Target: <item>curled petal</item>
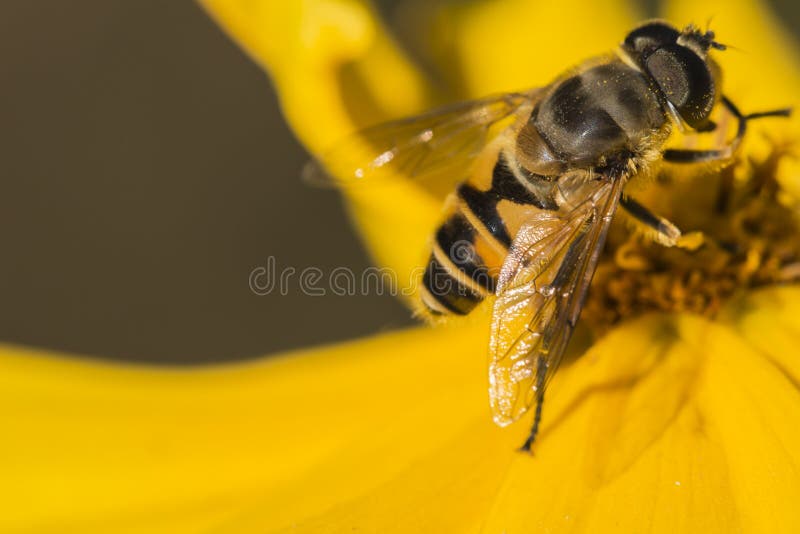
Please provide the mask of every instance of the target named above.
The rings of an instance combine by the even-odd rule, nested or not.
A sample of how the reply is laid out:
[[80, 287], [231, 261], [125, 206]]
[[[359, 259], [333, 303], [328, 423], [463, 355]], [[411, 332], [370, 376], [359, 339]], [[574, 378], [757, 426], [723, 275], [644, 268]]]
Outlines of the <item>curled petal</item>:
[[[417, 69], [396, 46], [368, 2], [357, 0], [307, 0], [299, 3], [274, 0], [201, 0], [202, 4], [220, 24], [270, 75], [275, 85], [284, 114], [296, 134], [312, 153], [324, 154], [362, 127], [390, 118], [416, 114], [431, 106], [430, 88]], [[345, 191], [349, 210], [376, 262], [390, 268], [403, 289], [411, 289], [421, 276], [416, 267], [424, 264], [424, 249], [441, 211], [440, 204], [412, 184], [400, 182], [391, 186], [356, 188]], [[377, 154], [369, 154], [369, 146], [363, 146], [364, 154], [353, 154], [346, 161], [369, 161]], [[319, 239], [327, 239], [325, 228], [320, 224]], [[300, 168], [295, 179], [300, 179]]]
[[391, 117], [417, 112], [425, 105], [428, 88], [417, 71], [392, 42], [368, 2], [357, 0], [308, 0], [301, 2], [283, 2], [276, 0], [199, 0], [211, 16], [270, 74], [276, 86], [286, 118], [298, 136], [311, 151], [321, 151], [358, 127]]

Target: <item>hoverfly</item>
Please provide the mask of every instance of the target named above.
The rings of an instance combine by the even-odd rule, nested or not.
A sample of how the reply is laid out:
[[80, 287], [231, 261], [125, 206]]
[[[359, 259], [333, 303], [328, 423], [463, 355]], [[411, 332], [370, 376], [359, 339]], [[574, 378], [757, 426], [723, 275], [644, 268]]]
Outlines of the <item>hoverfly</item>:
[[[682, 233], [673, 223], [653, 213], [624, 193], [626, 184], [661, 160], [675, 163], [730, 162], [745, 133], [747, 120], [759, 117], [788, 115], [788, 109], [745, 115], [719, 91], [718, 69], [708, 52], [725, 49], [710, 31], [701, 31], [691, 24], [681, 31], [662, 20], [645, 22], [627, 35], [616, 54], [588, 61], [545, 87], [458, 104], [415, 117], [368, 128], [356, 136], [375, 148], [363, 161], [352, 162], [332, 180], [340, 187], [377, 182], [385, 172], [402, 175], [430, 187], [447, 181], [453, 190], [446, 205], [448, 214], [436, 231], [420, 291], [422, 302], [433, 315], [467, 314], [487, 296], [495, 296], [490, 336], [489, 393], [495, 423], [505, 427], [535, 406], [533, 425], [521, 449], [529, 451], [538, 431], [546, 386], [559, 365], [578, 318], [615, 212], [620, 207], [655, 232], [657, 242], [669, 246], [680, 245]], [[663, 148], [673, 130], [702, 133], [720, 130], [709, 118], [718, 102], [739, 122], [735, 137], [720, 148], [705, 150]], [[315, 169], [342, 167], [336, 156], [349, 151], [342, 145]], [[489, 161], [491, 165], [476, 165], [477, 160]]]

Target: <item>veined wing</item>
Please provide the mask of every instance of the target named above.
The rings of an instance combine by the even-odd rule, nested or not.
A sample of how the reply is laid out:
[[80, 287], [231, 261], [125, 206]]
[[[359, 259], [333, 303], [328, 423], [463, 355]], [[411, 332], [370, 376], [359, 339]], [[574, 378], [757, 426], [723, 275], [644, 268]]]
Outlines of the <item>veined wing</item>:
[[607, 178], [587, 181], [585, 175], [568, 176], [559, 186], [567, 201], [557, 212], [539, 212], [522, 226], [512, 245], [499, 277], [496, 301], [494, 305], [490, 343], [490, 400], [495, 422], [503, 427], [519, 419], [533, 404], [559, 365], [579, 315], [613, 216], [617, 208], [625, 177]]
[[304, 178], [311, 183], [347, 188], [357, 184], [380, 183], [399, 178], [412, 179], [439, 195], [446, 194], [465, 178], [474, 159], [488, 142], [504, 131], [512, 130], [528, 118], [540, 90], [533, 90], [528, 92], [507, 94], [451, 105], [418, 116], [385, 123], [362, 130], [339, 144], [319, 159], [310, 163], [304, 170]]

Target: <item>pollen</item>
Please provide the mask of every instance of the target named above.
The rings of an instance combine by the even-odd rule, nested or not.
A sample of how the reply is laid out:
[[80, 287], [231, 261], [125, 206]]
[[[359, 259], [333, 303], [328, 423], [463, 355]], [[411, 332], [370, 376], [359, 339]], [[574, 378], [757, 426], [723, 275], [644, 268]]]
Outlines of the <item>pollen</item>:
[[686, 312], [713, 318], [725, 302], [745, 290], [770, 285], [800, 281], [800, 225], [798, 205], [782, 193], [775, 175], [780, 159], [787, 156], [787, 150], [775, 148], [765, 162], [731, 166], [712, 176], [702, 177], [679, 183], [663, 172], [650, 195], [651, 200], [660, 198], [659, 207], [687, 235], [702, 236], [702, 245], [694, 249], [662, 246], [645, 233], [633, 231], [623, 223], [614, 227], [593, 281], [582, 318], [598, 334], [627, 318], [650, 312]]

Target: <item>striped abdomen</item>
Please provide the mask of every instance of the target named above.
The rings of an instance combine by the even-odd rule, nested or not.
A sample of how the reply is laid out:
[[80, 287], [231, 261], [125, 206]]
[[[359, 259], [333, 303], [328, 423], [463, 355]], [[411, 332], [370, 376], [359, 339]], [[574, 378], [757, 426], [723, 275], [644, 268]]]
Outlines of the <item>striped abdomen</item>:
[[511, 243], [517, 225], [509, 222], [515, 211], [535, 209], [556, 210], [558, 206], [555, 200], [555, 183], [547, 178], [526, 173], [509, 162], [501, 152], [493, 169], [490, 186], [483, 188], [469, 181], [460, 185], [454, 195], [451, 214], [436, 232], [432, 251], [423, 279], [422, 300], [434, 314], [467, 314], [488, 295], [494, 292], [498, 274]]
[[532, 210], [559, 210], [556, 182], [566, 173], [576, 170], [601, 173], [610, 164], [626, 164], [659, 140], [654, 134], [668, 131], [666, 117], [644, 74], [618, 60], [588, 68], [553, 85], [536, 105], [526, 123], [517, 131], [513, 144], [502, 149], [489, 178], [477, 176], [460, 186], [455, 194], [454, 211], [437, 232], [433, 250], [423, 280], [422, 300], [435, 313], [467, 314], [489, 294], [493, 293], [499, 272], [516, 231]]

